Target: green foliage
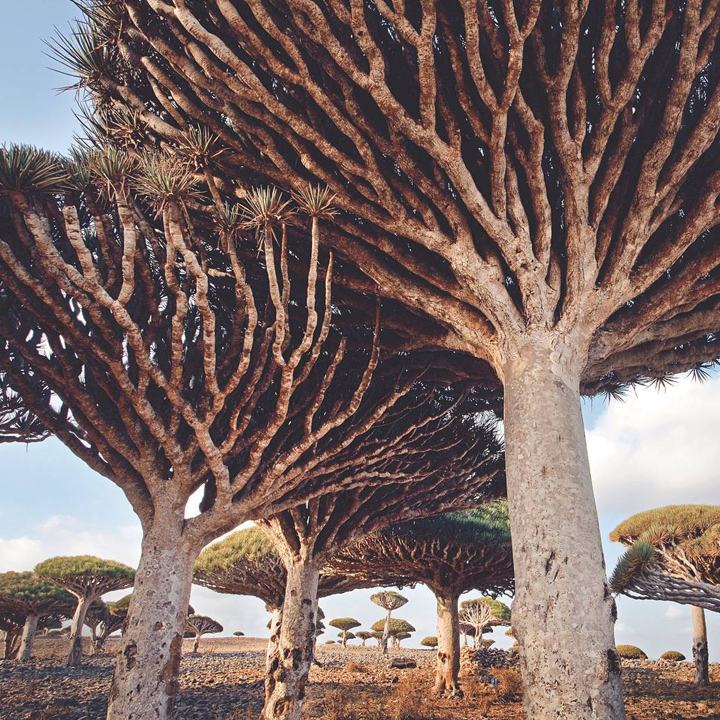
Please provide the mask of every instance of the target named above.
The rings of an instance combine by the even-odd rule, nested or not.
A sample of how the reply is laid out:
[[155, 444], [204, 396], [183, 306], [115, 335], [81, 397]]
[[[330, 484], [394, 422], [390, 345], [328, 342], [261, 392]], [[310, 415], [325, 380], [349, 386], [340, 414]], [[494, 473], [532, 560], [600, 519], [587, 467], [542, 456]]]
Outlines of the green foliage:
[[615, 647], [619, 656], [624, 659], [647, 659], [647, 655], [638, 647], [631, 645], [619, 645]]
[[[397, 618], [391, 618], [389, 630], [391, 636], [407, 632], [415, 632], [417, 629], [405, 620]], [[385, 618], [374, 623], [371, 627], [373, 631], [378, 632], [382, 635], [385, 625]]]
[[352, 632], [349, 631], [345, 633], [342, 632], [344, 631], [341, 631], [336, 635], [341, 638], [345, 635], [345, 640], [351, 640], [356, 638], [356, 635]]
[[106, 603], [108, 610], [111, 614], [127, 614], [132, 596], [132, 592], [115, 601], [110, 601]]
[[370, 600], [375, 604], [387, 610], [393, 610], [403, 606], [408, 602], [408, 599], [403, 596], [398, 592], [385, 590], [371, 595]]
[[111, 560], [102, 559], [92, 556], [76, 556], [64, 557], [49, 558], [37, 565], [35, 569], [36, 574], [69, 590], [75, 594], [92, 595], [99, 595], [112, 590], [130, 587], [134, 580], [135, 571], [127, 565]]
[[9, 144], [0, 146], [0, 193], [12, 191], [50, 193], [62, 191], [66, 187], [68, 176], [59, 156], [44, 150], [28, 145]]
[[421, 639], [420, 645], [425, 647], [434, 648], [438, 646], [438, 638], [435, 636], [429, 636]]
[[195, 571], [211, 572], [227, 570], [237, 563], [243, 561], [249, 562], [270, 555], [277, 555], [269, 539], [259, 527], [250, 527], [238, 531], [219, 542], [210, 545], [203, 550], [198, 557], [195, 564]]
[[233, 635], [237, 637], [243, 637], [244, 635], [245, 634], [241, 631], [237, 631], [233, 632]]
[[48, 582], [32, 572], [12, 572], [0, 573], [0, 605], [5, 605], [29, 611], [41, 613], [50, 609], [64, 609], [71, 613], [76, 603], [75, 597], [55, 584]]
[[614, 593], [622, 593], [631, 584], [633, 580], [638, 574], [642, 574], [647, 568], [657, 561], [657, 552], [650, 543], [643, 541], [639, 541], [634, 544], [620, 557], [616, 566], [610, 578], [610, 586]]
[[510, 627], [506, 630], [505, 635], [514, 638], [516, 637], [515, 632], [513, 627]]
[[371, 638], [374, 635], [372, 633], [364, 630], [362, 630], [355, 633], [356, 637], [362, 640], [366, 640]]
[[493, 598], [485, 597], [480, 597], [463, 601], [460, 605], [460, 611], [469, 610], [476, 605], [483, 605], [489, 608], [492, 615], [497, 620], [509, 622], [511, 617], [511, 610], [507, 605]]
[[639, 539], [644, 539], [654, 545], [662, 539], [666, 542], [700, 536], [715, 526], [720, 525], [720, 507], [709, 505], [673, 505], [642, 512], [632, 516], [616, 527], [610, 534], [610, 540], [630, 544]]
[[360, 622], [353, 618], [339, 618], [328, 621], [328, 625], [334, 628], [336, 628], [342, 631], [348, 631], [361, 625]]
[[671, 650], [663, 653], [660, 657], [661, 659], [676, 662], [686, 661], [686, 657], [681, 653], [677, 651]]

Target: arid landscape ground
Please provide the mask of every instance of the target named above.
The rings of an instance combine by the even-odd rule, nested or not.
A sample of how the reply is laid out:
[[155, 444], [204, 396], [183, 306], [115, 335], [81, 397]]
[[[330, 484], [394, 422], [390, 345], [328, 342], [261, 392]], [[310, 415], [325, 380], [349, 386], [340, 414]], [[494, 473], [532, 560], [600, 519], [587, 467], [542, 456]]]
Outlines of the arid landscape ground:
[[[431, 697], [434, 652], [427, 650], [395, 650], [389, 655], [415, 658], [418, 669], [396, 670], [373, 648], [348, 648], [320, 645], [317, 654], [322, 666], [312, 668], [304, 717], [326, 720], [519, 720], [524, 717], [513, 672], [499, 670], [495, 674], [500, 681], [495, 689], [473, 677], [468, 667], [463, 668], [464, 699], [440, 700]], [[84, 666], [68, 670], [62, 665], [63, 639], [38, 638], [36, 648], [37, 660], [27, 665], [0, 663], [0, 719], [5, 720], [100, 720], [105, 717], [106, 697], [111, 681], [113, 660], [110, 654], [85, 659]], [[248, 720], [257, 718], [263, 702], [264, 639], [207, 638], [202, 640], [199, 655], [186, 654], [182, 662], [181, 691], [177, 709], [178, 720]], [[711, 687], [695, 689], [691, 663], [670, 664], [649, 661], [624, 664], [628, 720], [695, 720], [720, 719], [720, 663], [710, 665]], [[112, 640], [106, 649], [113, 650]]]

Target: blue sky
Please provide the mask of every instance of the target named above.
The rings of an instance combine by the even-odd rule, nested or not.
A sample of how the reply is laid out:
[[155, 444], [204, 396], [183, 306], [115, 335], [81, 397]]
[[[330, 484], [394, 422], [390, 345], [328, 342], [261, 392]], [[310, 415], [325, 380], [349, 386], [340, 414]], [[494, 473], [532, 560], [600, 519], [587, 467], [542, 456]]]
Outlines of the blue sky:
[[[684, 379], [663, 393], [643, 388], [623, 403], [586, 402], [584, 410], [592, 469], [608, 568], [612, 568], [622, 549], [607, 540], [608, 532], [628, 515], [649, 508], [690, 502], [720, 504], [720, 377], [700, 386]], [[140, 548], [140, 526], [122, 492], [71, 454], [58, 440], [32, 446], [0, 445], [0, 571], [29, 569], [49, 555], [88, 553], [136, 564]], [[47, 67], [52, 64], [42, 40], [53, 37], [56, 27], [65, 30], [77, 11], [68, 0], [4, 0], [0, 40], [0, 142], [28, 142], [61, 152], [70, 146], [78, 125], [73, 113], [75, 98], [72, 92], [59, 94], [55, 88], [68, 84], [67, 79]], [[668, 603], [642, 602], [620, 597], [616, 641], [639, 645], [653, 658], [668, 649], [677, 649], [689, 656], [691, 641], [689, 608]], [[266, 636], [267, 615], [260, 600], [218, 595], [202, 588], [194, 588], [192, 601], [198, 612], [219, 618], [228, 634], [239, 628], [251, 636]], [[410, 644], [416, 644], [423, 636], [435, 634], [434, 599], [426, 588], [403, 591], [411, 600], [398, 614], [414, 624], [418, 630]], [[382, 614], [368, 600], [370, 590], [324, 599], [322, 606], [328, 618], [353, 615], [367, 627]], [[720, 617], [708, 613], [711, 659], [720, 660]], [[501, 631], [497, 636], [499, 646], [509, 645]]]

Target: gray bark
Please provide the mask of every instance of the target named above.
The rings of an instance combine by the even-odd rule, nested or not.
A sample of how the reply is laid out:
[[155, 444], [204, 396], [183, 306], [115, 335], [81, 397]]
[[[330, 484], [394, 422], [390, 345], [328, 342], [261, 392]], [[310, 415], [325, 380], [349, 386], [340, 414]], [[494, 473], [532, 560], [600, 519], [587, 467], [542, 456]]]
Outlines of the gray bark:
[[301, 713], [309, 671], [313, 660], [316, 635], [317, 605], [317, 594], [320, 571], [318, 565], [308, 561], [289, 563], [286, 590], [278, 643], [270, 662], [266, 678], [266, 694], [265, 705], [261, 716], [263, 720], [299, 720]]
[[707, 686], [709, 683], [709, 656], [704, 609], [692, 605], [691, 610], [693, 630], [693, 641], [692, 652], [695, 665], [695, 675], [694, 682], [696, 686]]
[[383, 635], [381, 639], [381, 651], [384, 655], [388, 653], [388, 643], [390, 627], [391, 615], [392, 612], [391, 609], [386, 609], [386, 619], [383, 631]]
[[620, 720], [625, 717], [620, 666], [614, 643], [615, 604], [608, 587], [586, 447], [579, 392], [580, 364], [572, 346], [550, 346], [545, 337], [527, 345], [504, 366], [506, 459], [508, 494], [517, 593], [513, 605], [513, 623], [518, 635], [527, 717], [536, 720], [571, 718], [575, 720]]
[[29, 612], [25, 620], [18, 658], [19, 662], [28, 662], [32, 657], [33, 645], [36, 634], [39, 618], [37, 613]]
[[82, 629], [84, 624], [87, 611], [95, 597], [84, 597], [79, 599], [77, 606], [72, 619], [69, 635], [69, 649], [66, 664], [69, 667], [80, 665], [82, 661]]
[[135, 577], [134, 589], [110, 692], [107, 720], [167, 720], [172, 717], [174, 702], [178, 687], [178, 676], [192, 580], [193, 565], [200, 548], [192, 548], [182, 537], [180, 531], [181, 515], [179, 524], [176, 517], [167, 520], [156, 519], [155, 525], [148, 530], [143, 540], [141, 559]]
[[269, 673], [271, 664], [279, 646], [280, 631], [282, 616], [282, 608], [274, 608], [271, 612], [270, 634], [268, 642], [266, 661], [266, 673]]
[[433, 692], [451, 697], [463, 697], [458, 678], [460, 667], [460, 639], [458, 609], [458, 593], [446, 592], [448, 593], [436, 593], [437, 607], [437, 634], [438, 642], [435, 681]]

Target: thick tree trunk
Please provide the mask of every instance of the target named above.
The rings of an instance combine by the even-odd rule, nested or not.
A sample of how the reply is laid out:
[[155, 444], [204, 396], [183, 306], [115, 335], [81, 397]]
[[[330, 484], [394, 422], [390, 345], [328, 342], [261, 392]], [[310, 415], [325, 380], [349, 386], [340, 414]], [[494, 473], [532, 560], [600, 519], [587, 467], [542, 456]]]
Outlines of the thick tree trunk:
[[437, 607], [437, 636], [438, 642], [435, 681], [433, 692], [451, 697], [462, 697], [458, 679], [460, 667], [460, 648], [458, 608], [458, 594], [453, 592], [436, 593]]
[[513, 605], [513, 624], [518, 635], [527, 716], [533, 720], [555, 720], [562, 717], [577, 720], [619, 720], [625, 717], [620, 669], [614, 641], [615, 604], [608, 588], [587, 453], [579, 393], [579, 364], [567, 347], [552, 351], [530, 344], [504, 367], [506, 459], [508, 494], [517, 593]]
[[121, 648], [117, 656], [115, 672], [109, 698], [107, 720], [166, 720], [172, 717], [174, 702], [178, 687], [178, 676], [192, 580], [192, 568], [200, 548], [193, 548], [182, 536], [180, 530], [182, 517], [163, 521], [157, 517], [154, 526], [148, 530], [143, 540], [141, 559], [138, 568]]
[[706, 625], [704, 610], [698, 607], [692, 606], [691, 610], [693, 630], [693, 641], [692, 652], [695, 665], [695, 676], [694, 683], [698, 686], [707, 686], [709, 683], [709, 658]]
[[4, 639], [4, 652], [3, 659], [7, 660], [11, 660], [16, 658], [18, 651], [20, 635], [20, 631], [6, 631]]
[[277, 652], [279, 646], [280, 632], [282, 616], [282, 608], [274, 608], [271, 612], [270, 633], [267, 650], [266, 659], [266, 674], [269, 674], [271, 664]]
[[72, 619], [69, 636], [69, 650], [66, 665], [69, 667], [80, 665], [82, 661], [82, 631], [87, 611], [95, 597], [82, 597], [79, 601]]
[[381, 651], [385, 656], [388, 652], [388, 643], [390, 627], [391, 615], [392, 611], [388, 609], [386, 612], [386, 619], [383, 631], [383, 635], [381, 641]]
[[24, 625], [18, 658], [19, 662], [28, 662], [32, 657], [33, 645], [36, 634], [39, 618], [39, 614], [30, 612], [27, 616]]
[[266, 699], [262, 714], [262, 720], [299, 720], [309, 672], [313, 658], [316, 635], [317, 599], [319, 568], [315, 563], [307, 562], [290, 563], [288, 569], [285, 599], [278, 643], [268, 669], [266, 680]]

